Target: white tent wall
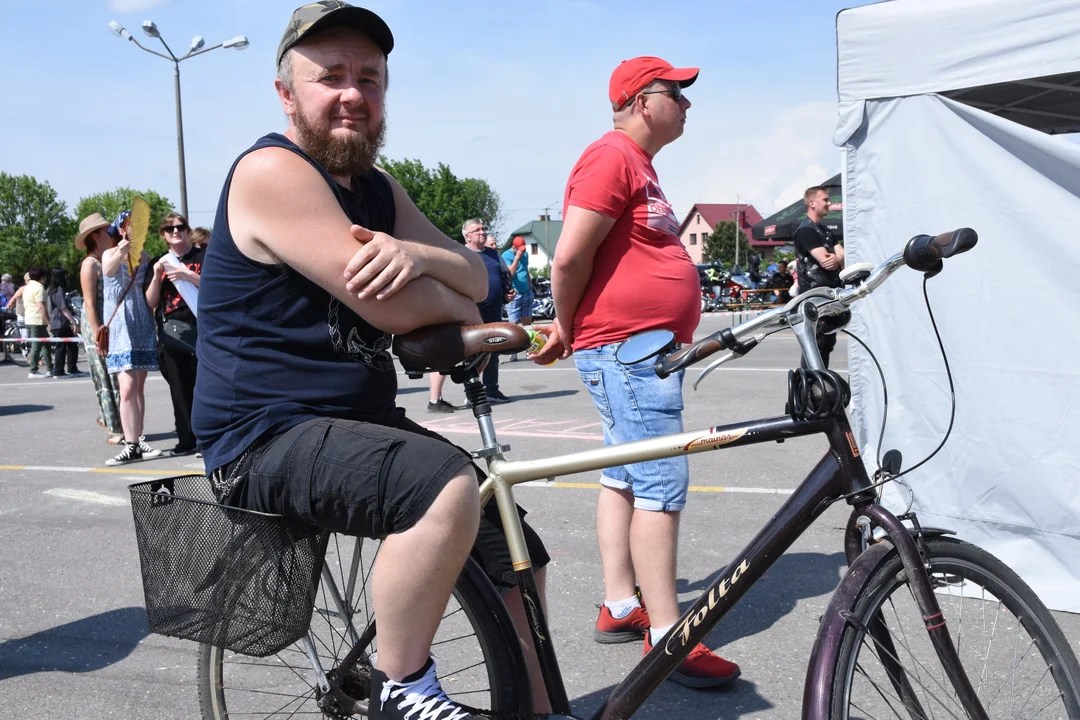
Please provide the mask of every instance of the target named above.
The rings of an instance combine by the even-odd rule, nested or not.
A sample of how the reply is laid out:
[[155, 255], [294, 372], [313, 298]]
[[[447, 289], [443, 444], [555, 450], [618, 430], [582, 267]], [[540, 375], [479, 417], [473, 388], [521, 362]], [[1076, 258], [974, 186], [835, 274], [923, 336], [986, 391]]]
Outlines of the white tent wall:
[[[878, 262], [901, 249], [907, 238], [970, 226], [979, 232], [979, 244], [968, 253], [945, 262], [944, 272], [929, 281], [928, 290], [956, 382], [957, 414], [951, 439], [932, 461], [905, 478], [913, 489], [913, 506], [924, 524], [956, 530], [959, 536], [985, 548], [1014, 568], [1051, 608], [1080, 612], [1080, 286], [1080, 244], [1076, 240], [1080, 206], [1080, 148], [1061, 138], [1052, 137], [933, 94], [843, 102], [836, 142], [844, 148], [844, 211], [848, 262]], [[902, 271], [855, 310], [850, 329], [868, 343], [883, 365], [889, 390], [888, 424], [881, 450], [900, 449], [908, 468], [935, 449], [948, 425], [950, 404], [947, 378], [923, 299], [921, 274]], [[855, 429], [870, 471], [874, 470], [882, 415], [882, 393], [877, 372], [866, 353], [852, 343], [850, 366]], [[892, 484], [884, 499], [893, 510], [906, 508], [910, 494]]]

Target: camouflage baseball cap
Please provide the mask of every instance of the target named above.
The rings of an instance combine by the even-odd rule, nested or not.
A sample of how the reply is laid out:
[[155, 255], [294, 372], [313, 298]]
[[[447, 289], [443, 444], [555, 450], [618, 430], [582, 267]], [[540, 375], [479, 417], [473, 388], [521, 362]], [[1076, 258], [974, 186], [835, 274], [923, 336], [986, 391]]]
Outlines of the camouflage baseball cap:
[[335, 25], [345, 25], [353, 27], [365, 33], [382, 50], [385, 55], [389, 55], [394, 45], [393, 35], [384, 21], [375, 13], [364, 8], [352, 6], [341, 0], [321, 0], [301, 6], [294, 11], [280, 42], [277, 54], [277, 63], [280, 64], [282, 58], [288, 50], [316, 31]]

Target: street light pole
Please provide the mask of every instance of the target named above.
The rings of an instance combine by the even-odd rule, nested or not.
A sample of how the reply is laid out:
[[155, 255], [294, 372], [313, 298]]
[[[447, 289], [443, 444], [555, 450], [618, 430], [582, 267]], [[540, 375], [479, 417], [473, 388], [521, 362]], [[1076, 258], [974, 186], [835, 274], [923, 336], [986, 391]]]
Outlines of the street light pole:
[[734, 215], [734, 231], [735, 253], [735, 258], [734, 263], [737, 267], [739, 256], [739, 245], [738, 241], [739, 237], [739, 224], [740, 196], [737, 195], [736, 209]]
[[186, 176], [185, 154], [183, 134], [179, 61], [174, 64], [175, 107], [176, 111], [179, 172], [181, 214], [190, 221], [188, 210]]
[[176, 113], [181, 213], [188, 219], [185, 153], [183, 135], [183, 128], [179, 62], [221, 47], [243, 50], [250, 44], [245, 36], [240, 35], [218, 44], [204, 49], [205, 42], [200, 35], [193, 38], [189, 51], [179, 58], [174, 54], [161, 36], [155, 24], [149, 19], [141, 25], [146, 36], [159, 39], [168, 55], [144, 47], [125, 28], [115, 21], [109, 23], [111, 31], [118, 37], [129, 40], [142, 50], [172, 62], [174, 66], [174, 84]]

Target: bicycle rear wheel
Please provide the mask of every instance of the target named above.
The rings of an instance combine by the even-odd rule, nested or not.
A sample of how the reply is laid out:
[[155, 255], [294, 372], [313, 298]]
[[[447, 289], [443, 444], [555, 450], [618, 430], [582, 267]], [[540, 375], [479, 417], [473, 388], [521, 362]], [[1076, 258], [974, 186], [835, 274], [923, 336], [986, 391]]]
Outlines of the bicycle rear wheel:
[[[1080, 669], [1069, 643], [1043, 603], [1013, 571], [988, 553], [963, 541], [942, 537], [925, 540], [926, 557], [933, 586], [959, 656], [985, 710], [991, 718], [1080, 719]], [[835, 719], [884, 718], [926, 719], [966, 717], [931, 643], [896, 550], [887, 553], [860, 590], [839, 643], [839, 658], [833, 680], [830, 717]]]
[[[345, 677], [340, 689], [359, 704], [360, 713], [324, 714], [318, 703], [322, 695], [304, 638], [280, 652], [265, 658], [248, 657], [207, 645], [200, 645], [197, 673], [202, 720], [313, 717], [364, 717], [370, 689], [370, 664], [366, 657]], [[431, 648], [440, 680], [451, 700], [474, 708], [516, 714], [524, 710], [514, 674], [515, 661], [500, 630], [498, 616], [468, 573], [461, 573]], [[326, 552], [326, 567], [346, 609], [343, 618], [331, 587], [325, 580], [321, 582], [311, 623], [311, 634], [323, 670], [328, 673], [337, 667], [374, 618], [369, 585], [371, 570], [380, 542], [333, 535]], [[375, 634], [367, 653], [378, 652], [378, 638]]]

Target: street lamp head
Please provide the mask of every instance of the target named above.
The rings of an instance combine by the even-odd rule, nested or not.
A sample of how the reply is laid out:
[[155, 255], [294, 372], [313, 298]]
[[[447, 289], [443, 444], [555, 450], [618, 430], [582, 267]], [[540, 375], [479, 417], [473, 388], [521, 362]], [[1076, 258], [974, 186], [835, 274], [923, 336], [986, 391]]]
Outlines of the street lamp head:
[[205, 42], [202, 36], [195, 36], [192, 40], [190, 48], [188, 53], [193, 53], [201, 49], [205, 44]]
[[114, 20], [109, 23], [110, 31], [117, 37], [124, 39], [130, 39], [130, 33], [121, 25], [116, 21]]
[[143, 30], [146, 35], [153, 38], [157, 38], [161, 36], [154, 22], [149, 20], [143, 22], [142, 27]]
[[234, 48], [240, 50], [247, 48], [249, 44], [247, 37], [243, 35], [239, 35], [228, 40], [221, 44], [226, 48]]

